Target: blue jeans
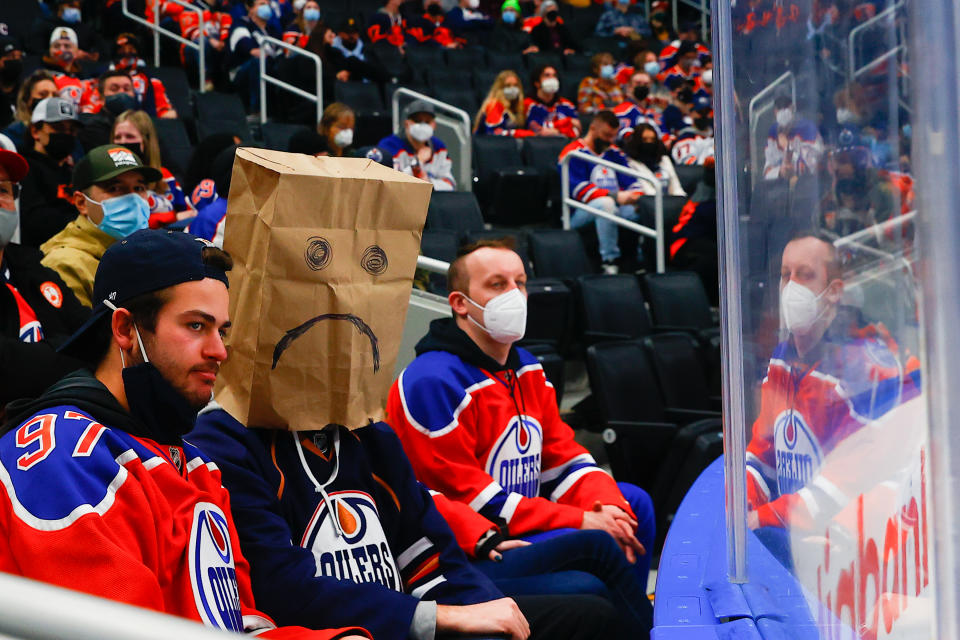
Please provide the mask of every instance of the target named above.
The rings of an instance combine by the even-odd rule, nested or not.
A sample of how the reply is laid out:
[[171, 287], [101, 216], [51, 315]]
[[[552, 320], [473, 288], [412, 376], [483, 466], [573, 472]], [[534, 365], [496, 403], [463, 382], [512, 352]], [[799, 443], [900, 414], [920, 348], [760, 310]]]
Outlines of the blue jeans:
[[[571, 213], [570, 225], [572, 229], [577, 229], [594, 221], [596, 225], [600, 255], [603, 262], [610, 262], [620, 257], [620, 251], [618, 241], [619, 225], [609, 220], [591, 214], [583, 210], [576, 209]], [[639, 220], [639, 215], [633, 205], [616, 205], [613, 198], [598, 198], [589, 204], [621, 217], [635, 222]], [[610, 201], [605, 205], [598, 201], [605, 200]]]
[[258, 111], [260, 107], [260, 70], [258, 58], [251, 58], [239, 66], [233, 79], [234, 84], [242, 97], [247, 96], [246, 104], [249, 113], [253, 113]]

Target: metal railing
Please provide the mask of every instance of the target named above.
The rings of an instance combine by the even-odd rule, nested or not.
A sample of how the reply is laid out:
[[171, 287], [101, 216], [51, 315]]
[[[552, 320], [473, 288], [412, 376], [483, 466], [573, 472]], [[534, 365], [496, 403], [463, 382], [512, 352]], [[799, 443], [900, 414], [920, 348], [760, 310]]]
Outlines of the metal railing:
[[885, 20], [895, 19], [896, 13], [905, 8], [905, 3], [900, 1], [861, 24], [851, 30], [849, 37], [848, 54], [849, 58], [848, 67], [849, 79], [853, 80], [880, 64], [906, 50], [905, 39], [900, 39], [896, 46], [872, 60], [861, 66], [857, 67], [857, 38], [867, 30], [873, 28]]
[[[264, 35], [259, 39], [260, 111], [260, 124], [267, 123], [267, 83], [271, 84], [315, 103], [316, 107], [316, 121], [318, 125], [322, 116], [323, 106], [322, 59], [317, 54], [275, 38]], [[266, 45], [275, 46], [294, 54], [304, 56], [314, 61], [315, 71], [315, 81], [316, 93], [312, 94], [304, 90], [267, 73], [266, 62], [271, 53]]]
[[199, 91], [204, 93], [206, 84], [205, 55], [206, 36], [203, 15], [203, 9], [184, 0], [163, 0], [167, 2], [171, 2], [197, 14], [199, 35], [197, 42], [184, 38], [179, 34], [160, 26], [160, 0], [153, 0], [153, 22], [147, 20], [143, 17], [131, 12], [128, 7], [128, 0], [122, 0], [122, 12], [128, 18], [152, 30], [154, 43], [154, 67], [160, 67], [160, 36], [164, 35], [186, 46], [197, 50], [198, 54]]
[[[656, 243], [656, 261], [658, 274], [665, 272], [665, 260], [663, 212], [663, 196], [660, 184], [635, 170], [579, 151], [572, 151], [561, 159], [562, 221], [564, 229], [570, 229], [570, 207], [575, 208], [608, 220], [644, 236], [654, 238]], [[570, 197], [569, 161], [574, 158], [607, 168], [619, 173], [628, 175], [655, 187], [655, 228], [648, 227], [596, 208]]]
[[436, 259], [421, 255], [417, 256], [417, 267], [435, 274], [446, 275], [449, 269], [450, 263]]
[[224, 638], [223, 632], [189, 620], [4, 573], [0, 574], [0, 636], [19, 639], [48, 640], [67, 638], [74, 640], [167, 640], [172, 637], [181, 640], [215, 640]]
[[792, 102], [796, 110], [796, 79], [792, 71], [787, 71], [758, 93], [750, 101], [748, 109], [751, 173], [752, 186], [755, 185], [763, 170], [763, 147], [766, 143], [766, 135], [762, 141], [758, 139], [757, 130], [762, 115], [773, 109], [776, 90], [788, 82], [791, 90]]
[[408, 88], [401, 87], [393, 93], [391, 104], [392, 116], [392, 127], [394, 132], [401, 132], [400, 109], [400, 98], [405, 97], [422, 100], [432, 105], [440, 111], [435, 115], [437, 124], [447, 127], [456, 135], [459, 146], [459, 152], [457, 156], [457, 190], [468, 191], [472, 188], [472, 139], [471, 134], [472, 128], [470, 116], [467, 112], [459, 108]]

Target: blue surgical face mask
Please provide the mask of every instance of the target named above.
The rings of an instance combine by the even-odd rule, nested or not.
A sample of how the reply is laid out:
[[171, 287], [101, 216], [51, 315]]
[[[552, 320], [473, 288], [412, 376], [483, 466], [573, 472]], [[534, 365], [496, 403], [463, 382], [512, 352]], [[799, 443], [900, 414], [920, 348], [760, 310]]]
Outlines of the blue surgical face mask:
[[501, 16], [502, 20], [505, 24], [514, 24], [517, 19], [517, 15], [513, 10], [509, 10], [503, 12]]
[[73, 24], [81, 22], [81, 9], [73, 7], [68, 7], [64, 9], [61, 17], [65, 22]]
[[263, 20], [269, 20], [273, 14], [272, 10], [269, 5], [265, 4], [259, 5], [256, 9], [256, 13], [259, 18]]
[[630, 4], [631, 0], [617, 0], [618, 4], [622, 6], [627, 6]]
[[600, 76], [605, 79], [612, 79], [615, 74], [615, 67], [611, 64], [601, 65], [600, 72]]
[[84, 195], [89, 202], [99, 205], [103, 212], [103, 219], [97, 226], [107, 234], [117, 239], [121, 239], [139, 230], [147, 228], [150, 212], [149, 205], [146, 200], [135, 193], [131, 193], [106, 199], [99, 203]]
[[320, 19], [321, 13], [319, 9], [313, 8], [308, 8], [303, 11], [303, 17], [305, 21], [311, 22], [315, 22]]
[[658, 62], [654, 61], [650, 61], [644, 64], [644, 70], [648, 75], [655, 76], [660, 73], [660, 66]]

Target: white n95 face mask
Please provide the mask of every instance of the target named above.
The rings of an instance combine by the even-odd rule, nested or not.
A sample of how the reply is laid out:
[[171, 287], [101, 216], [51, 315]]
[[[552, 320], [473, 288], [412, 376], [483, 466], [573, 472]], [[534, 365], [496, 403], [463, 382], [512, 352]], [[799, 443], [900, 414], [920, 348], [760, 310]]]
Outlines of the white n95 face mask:
[[483, 311], [483, 325], [479, 324], [468, 315], [469, 320], [489, 334], [494, 340], [503, 344], [510, 344], [519, 340], [524, 336], [527, 316], [527, 301], [520, 289], [514, 288], [489, 300], [486, 306], [481, 306], [464, 294], [465, 298], [472, 304]]
[[334, 138], [334, 142], [338, 147], [343, 148], [350, 146], [353, 141], [353, 129], [342, 129], [335, 134]]
[[415, 123], [410, 125], [409, 130], [410, 137], [419, 142], [425, 142], [431, 139], [434, 131], [433, 127], [428, 123]]
[[791, 280], [783, 289], [780, 297], [782, 318], [787, 329], [792, 333], [807, 333], [822, 315], [826, 307], [822, 304], [821, 299], [829, 287], [825, 288], [819, 295], [814, 294], [810, 289]]
[[541, 83], [541, 88], [544, 93], [555, 94], [559, 89], [559, 79], [551, 77], [544, 79]]

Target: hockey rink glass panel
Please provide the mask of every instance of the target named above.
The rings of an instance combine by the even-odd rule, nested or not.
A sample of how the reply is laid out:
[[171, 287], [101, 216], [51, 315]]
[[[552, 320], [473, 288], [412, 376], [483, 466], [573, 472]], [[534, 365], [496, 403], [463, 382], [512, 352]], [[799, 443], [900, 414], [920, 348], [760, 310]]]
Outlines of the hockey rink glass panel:
[[908, 2], [853, 2], [737, 0], [730, 11], [735, 155], [721, 149], [723, 169], [735, 171], [737, 257], [725, 267], [739, 269], [739, 295], [747, 504], [747, 537], [756, 536], [764, 546], [748, 545], [747, 567], [759, 565], [754, 553], [769, 553], [785, 574], [780, 585], [807, 608], [786, 627], [787, 637], [854, 638], [932, 638], [932, 533], [920, 291], [919, 248], [914, 239], [918, 215], [912, 161]]

